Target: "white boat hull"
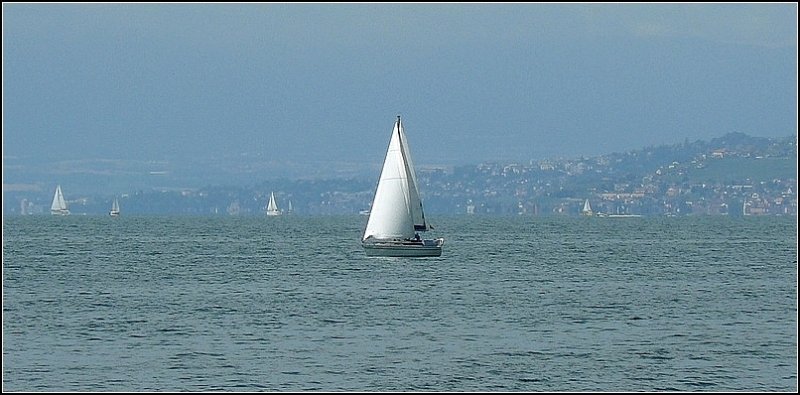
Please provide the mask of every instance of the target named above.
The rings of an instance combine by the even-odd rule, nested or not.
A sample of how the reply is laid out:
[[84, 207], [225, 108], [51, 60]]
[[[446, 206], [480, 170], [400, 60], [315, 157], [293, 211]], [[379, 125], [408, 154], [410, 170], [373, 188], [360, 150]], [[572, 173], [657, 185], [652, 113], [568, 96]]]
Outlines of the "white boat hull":
[[421, 242], [385, 241], [374, 241], [362, 243], [367, 256], [400, 257], [436, 257], [441, 256], [442, 251], [443, 239], [425, 240]]

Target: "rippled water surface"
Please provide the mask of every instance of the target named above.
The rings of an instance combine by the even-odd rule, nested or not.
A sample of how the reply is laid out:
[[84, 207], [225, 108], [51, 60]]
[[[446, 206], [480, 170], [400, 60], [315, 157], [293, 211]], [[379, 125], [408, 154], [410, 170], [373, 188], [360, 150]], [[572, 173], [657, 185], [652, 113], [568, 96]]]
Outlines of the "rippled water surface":
[[38, 216], [3, 218], [3, 391], [797, 391], [797, 217], [747, 218], [704, 217], [684, 218], [532, 218], [447, 217], [437, 219], [435, 235], [447, 239], [441, 258], [367, 258], [358, 243], [367, 217], [191, 218]]

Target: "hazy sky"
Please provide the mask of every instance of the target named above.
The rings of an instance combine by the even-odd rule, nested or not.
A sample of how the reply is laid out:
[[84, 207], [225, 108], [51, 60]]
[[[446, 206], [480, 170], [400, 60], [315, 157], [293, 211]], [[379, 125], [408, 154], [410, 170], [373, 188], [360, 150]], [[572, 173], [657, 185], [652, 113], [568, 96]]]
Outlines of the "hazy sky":
[[59, 160], [85, 158], [152, 160], [248, 154], [279, 161], [318, 160], [374, 163], [382, 161], [396, 115], [402, 115], [416, 164], [457, 164], [493, 160], [521, 160], [598, 155], [657, 145], [709, 139], [735, 131], [757, 136], [780, 137], [797, 134], [797, 5], [793, 3], [753, 4], [465, 4], [250, 4], [37, 4], [3, 3], [3, 155]]

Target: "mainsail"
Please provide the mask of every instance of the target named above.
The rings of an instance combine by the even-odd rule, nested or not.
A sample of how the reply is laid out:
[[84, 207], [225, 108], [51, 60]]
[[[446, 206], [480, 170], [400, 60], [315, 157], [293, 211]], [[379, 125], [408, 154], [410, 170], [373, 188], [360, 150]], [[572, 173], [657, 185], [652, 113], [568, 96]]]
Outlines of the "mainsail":
[[407, 139], [399, 115], [395, 127], [398, 129], [401, 143], [403, 156], [405, 163], [405, 168], [408, 174], [409, 184], [409, 198], [411, 203], [410, 208], [415, 230], [418, 231], [427, 231], [428, 229], [425, 219], [416, 176], [408, 145]]

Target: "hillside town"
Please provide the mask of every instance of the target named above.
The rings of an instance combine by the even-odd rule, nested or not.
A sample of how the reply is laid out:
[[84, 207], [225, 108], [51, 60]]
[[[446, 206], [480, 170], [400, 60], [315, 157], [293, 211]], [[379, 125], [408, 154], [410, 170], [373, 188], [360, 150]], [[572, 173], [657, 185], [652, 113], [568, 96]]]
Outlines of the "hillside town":
[[[465, 166], [420, 166], [417, 171], [423, 203], [427, 213], [455, 215], [497, 215], [568, 216], [591, 215], [638, 216], [728, 215], [733, 216], [797, 216], [797, 137], [793, 136], [781, 139], [758, 138], [739, 133], [730, 133], [711, 142], [697, 141], [588, 158], [537, 160], [520, 163], [489, 162]], [[341, 215], [367, 213], [374, 193], [376, 179], [363, 178], [303, 180], [264, 180], [252, 186], [213, 186], [198, 188], [167, 188], [130, 191], [118, 197], [123, 215], [265, 215], [270, 196], [274, 194], [278, 208], [288, 214], [307, 215]], [[49, 214], [51, 193], [34, 195], [26, 191], [4, 192], [4, 215]], [[72, 214], [106, 214], [114, 196], [67, 196]]]

